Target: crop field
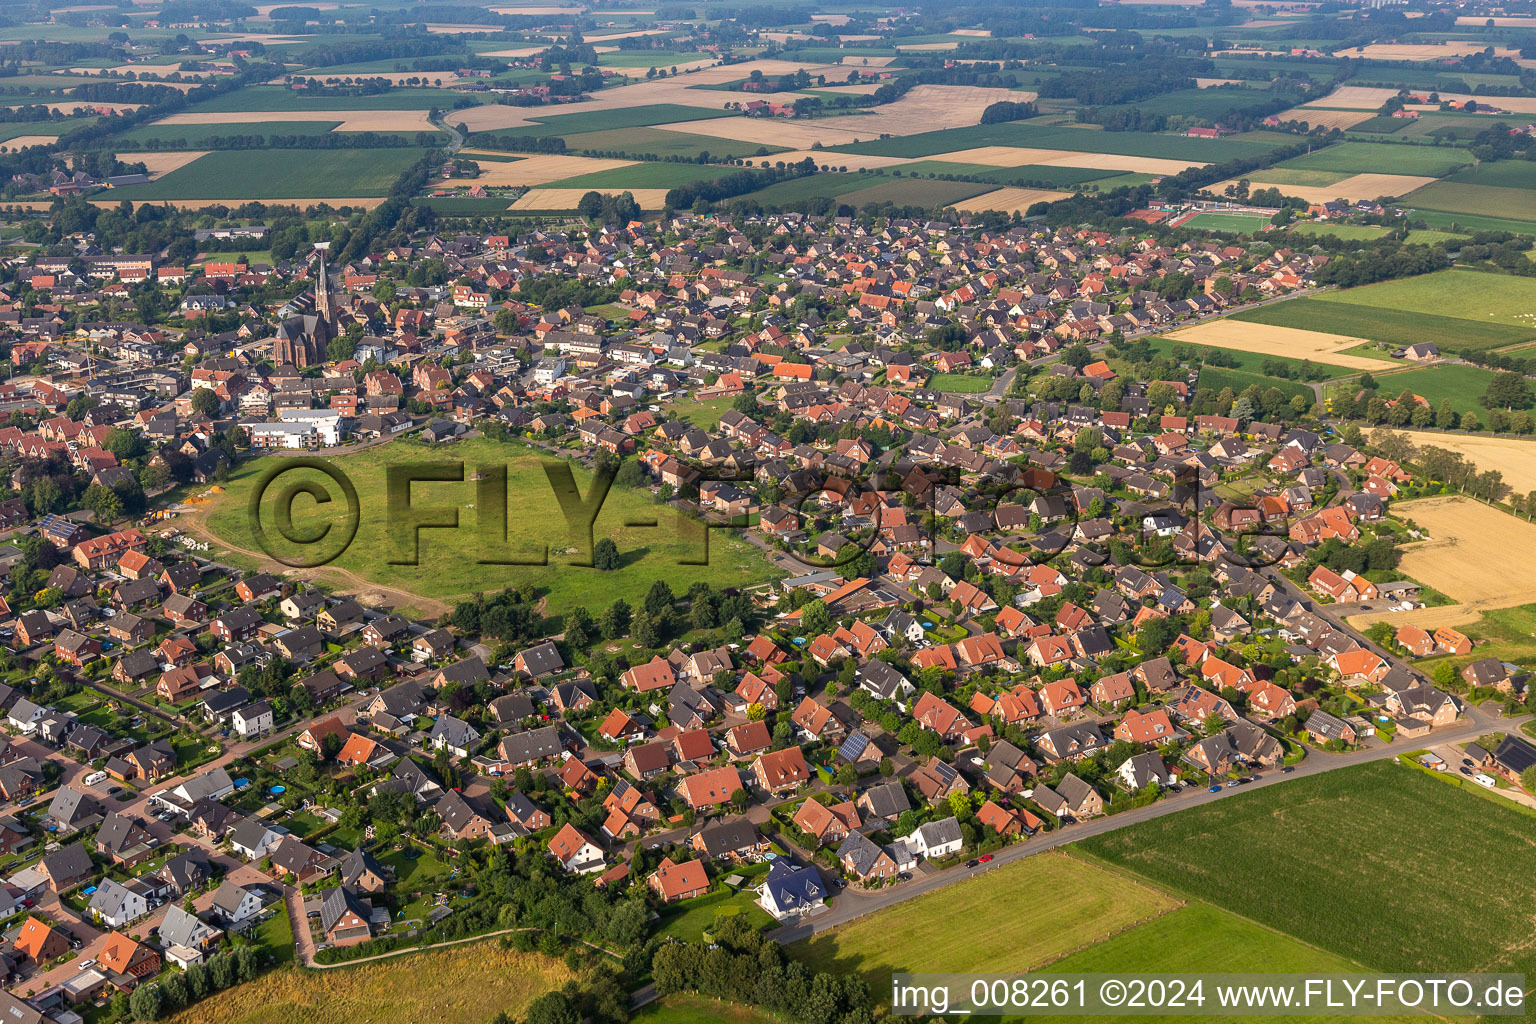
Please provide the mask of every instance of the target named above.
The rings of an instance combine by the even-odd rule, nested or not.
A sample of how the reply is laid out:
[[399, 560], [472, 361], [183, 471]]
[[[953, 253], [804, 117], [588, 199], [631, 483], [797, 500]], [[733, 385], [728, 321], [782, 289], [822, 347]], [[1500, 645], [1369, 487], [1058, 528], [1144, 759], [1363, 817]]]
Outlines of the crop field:
[[[450, 186], [466, 186], [479, 185], [487, 187], [508, 186], [543, 185], [578, 177], [583, 177], [638, 165], [630, 161], [570, 156], [562, 154], [531, 154], [509, 159], [505, 157], [480, 163], [480, 174], [474, 178], [448, 179], [444, 184]], [[480, 155], [479, 151], [464, 149], [461, 154], [478, 162]]]
[[[1332, 292], [1321, 296], [1292, 299], [1235, 313], [1229, 319], [1299, 329], [1310, 329], [1402, 346], [1428, 341], [1438, 344], [1443, 352], [1504, 347], [1536, 339], [1536, 325], [1529, 328], [1452, 316], [1440, 316], [1425, 312], [1405, 312], [1383, 306], [1370, 306], [1347, 301], [1348, 292]], [[1325, 226], [1319, 226], [1319, 233], [1328, 233]]]
[[1174, 343], [1205, 345], [1251, 353], [1301, 359], [1359, 370], [1380, 370], [1381, 361], [1358, 355], [1347, 354], [1345, 350], [1362, 344], [1363, 338], [1325, 333], [1314, 330], [1249, 323], [1235, 318], [1226, 318], [1207, 322], [1165, 335]]
[[[1529, 971], [1536, 968], [1536, 949], [1530, 942], [1530, 909], [1536, 896], [1526, 864], [1530, 847], [1530, 819], [1517, 811], [1487, 802], [1389, 761], [1308, 776], [1161, 817], [1081, 842], [1089, 853], [1366, 966], [1385, 971]], [[1300, 869], [1306, 871], [1306, 884], [1287, 884]]]
[[140, 146], [152, 143], [167, 147], [210, 148], [210, 139], [246, 135], [263, 135], [300, 136], [323, 135], [340, 126], [342, 120], [331, 121], [283, 121], [241, 124], [170, 124], [162, 123], [143, 126], [113, 137], [114, 144]]
[[[1211, 345], [1198, 347], [1202, 349], [1212, 349], [1231, 359], [1234, 365], [1228, 368], [1262, 375], [1262, 367], [1268, 361], [1282, 364], [1292, 371], [1302, 371], [1307, 364], [1326, 373], [1329, 378], [1353, 375], [1357, 370], [1339, 365], [1281, 355], [1271, 352], [1256, 352]], [[1147, 340], [1154, 353], [1172, 358], [1175, 349], [1182, 347], [1177, 339], [1154, 337]]]
[[1067, 953], [1174, 910], [1177, 901], [1126, 876], [1056, 853], [1047, 853], [1010, 864], [910, 900], [785, 948], [813, 969], [861, 973], [876, 993], [889, 992], [889, 974], [898, 970], [989, 972], [1023, 972], [1053, 961]]
[[1469, 270], [1451, 269], [1326, 294], [1322, 301], [1360, 305], [1467, 319], [1488, 323], [1500, 323], [1527, 329], [1536, 328], [1536, 279], [1493, 274]]
[[[1282, 121], [1297, 120], [1304, 120], [1312, 127], [1336, 128], [1342, 130], [1366, 130], [1360, 125], [1364, 122], [1375, 118], [1369, 111], [1331, 110], [1299, 107], [1293, 108], [1278, 115]], [[1405, 123], [1397, 119], [1393, 119], [1397, 127]]]
[[[1486, 216], [1501, 216], [1521, 220], [1536, 221], [1536, 189], [1514, 188], [1445, 181], [1436, 181], [1416, 190], [1404, 198], [1405, 205], [1435, 209], [1453, 213], [1464, 213]], [[1527, 226], [1526, 233], [1536, 230], [1536, 224]], [[1536, 167], [1530, 171], [1536, 178]]]
[[1497, 470], [1502, 474], [1505, 483], [1522, 493], [1536, 489], [1536, 440], [1473, 434], [1431, 432], [1393, 429], [1393, 433], [1405, 436], [1416, 445], [1436, 447], [1462, 454], [1482, 471]]
[[[597, 610], [619, 596], [636, 602], [660, 573], [681, 591], [700, 579], [722, 587], [759, 583], [771, 576], [758, 550], [715, 530], [707, 542], [707, 566], [679, 563], [706, 560], [704, 530], [672, 508], [651, 502], [649, 492], [612, 488], [595, 520], [592, 539], [612, 537], [625, 558], [621, 568], [605, 572], [572, 564], [590, 556], [585, 539], [568, 536], [563, 514], [541, 464], [546, 461], [525, 444], [472, 440], [434, 448], [409, 438], [347, 456], [341, 466], [358, 492], [361, 514], [354, 541], [328, 568], [313, 570], [322, 580], [333, 569], [340, 576], [397, 588], [429, 599], [447, 601], [507, 585], [534, 586], [547, 595], [551, 615], [582, 603]], [[421, 533], [418, 565], [391, 565], [391, 560], [409, 557], [409, 540], [390, 535], [385, 476], [392, 465], [421, 464], [463, 463], [465, 482], [415, 484], [412, 501], [419, 507], [458, 510], [459, 528]], [[247, 513], [252, 490], [270, 460], [243, 461], [207, 517], [207, 530], [237, 553], [266, 563]], [[486, 536], [482, 536], [477, 484], [470, 479], [479, 467], [508, 465], [506, 516], [484, 510]], [[292, 513], [297, 529], [318, 528], [345, 518], [345, 502], [321, 506], [301, 497]], [[337, 486], [314, 470], [291, 470], [296, 483], [316, 482], [336, 495]], [[548, 543], [548, 565], [480, 564], [479, 558], [533, 560], [542, 556]], [[571, 470], [582, 494], [587, 495], [591, 476], [578, 465]], [[300, 550], [285, 545], [277, 553], [301, 554]], [[268, 525], [267, 532], [282, 546], [282, 538]]]
[[659, 162], [633, 164], [619, 168], [580, 175], [550, 183], [551, 187], [564, 188], [630, 189], [635, 188], [669, 188], [698, 181], [711, 180], [733, 173], [730, 168], [716, 166]]
[[1517, 160], [1501, 160], [1481, 163], [1461, 170], [1447, 177], [1445, 181], [1477, 185], [1536, 190], [1536, 169], [1529, 161]]
[[1258, 373], [1222, 367], [1205, 366], [1201, 368], [1197, 386], [1219, 392], [1224, 388], [1230, 387], [1237, 394], [1254, 384], [1263, 390], [1273, 387], [1281, 391], [1288, 399], [1301, 394], [1310, 402], [1314, 400], [1315, 393], [1310, 385], [1298, 381], [1265, 375]]
[[748, 194], [748, 198], [764, 204], [794, 202], [825, 196], [837, 197], [890, 180], [878, 175], [854, 173], [819, 173], [777, 182], [763, 189]]
[[444, 1024], [483, 1024], [502, 1010], [517, 1016], [537, 996], [560, 987], [572, 975], [561, 961], [539, 955], [502, 950], [496, 942], [488, 941], [325, 971], [280, 969], [205, 999], [166, 1020], [178, 1024], [284, 1024], [298, 1018], [318, 1024], [360, 1024], [380, 1020], [430, 1020]]
[[214, 151], [152, 182], [115, 189], [113, 197], [132, 200], [220, 200], [310, 199], [336, 196], [339, 190], [348, 196], [367, 197], [383, 196], [403, 170], [421, 157], [423, 150], [397, 149], [300, 151], [296, 150]]
[[1483, 611], [1529, 604], [1532, 595], [1528, 582], [1536, 568], [1536, 525], [1464, 496], [1444, 496], [1397, 503], [1393, 513], [1413, 522], [1427, 532], [1429, 540], [1402, 548], [1401, 572], [1453, 598], [1455, 604], [1403, 612], [1375, 613], [1351, 616], [1350, 623], [1360, 629], [1376, 621], [1416, 625], [1427, 630], [1475, 621]]
[[1282, 163], [1279, 167], [1343, 172], [1351, 174], [1373, 174], [1390, 167], [1394, 174], [1439, 177], [1473, 162], [1472, 156], [1464, 150], [1447, 147], [1397, 145], [1382, 143], [1346, 141]]
[[941, 162], [983, 165], [1002, 168], [1018, 168], [1028, 166], [1076, 168], [1105, 172], [1118, 171], [1154, 174], [1176, 173], [1199, 162], [1097, 152], [1087, 153], [1066, 149], [1050, 149], [1001, 146], [984, 146], [956, 152], [937, 154], [931, 159]]
[[659, 210], [664, 207], [667, 188], [628, 188], [621, 186], [606, 186], [597, 189], [587, 188], [551, 188], [541, 187], [530, 190], [513, 202], [510, 209], [517, 211], [549, 211], [556, 212], [574, 210], [586, 192], [595, 190], [608, 194], [629, 193], [642, 210]]
[[188, 114], [249, 112], [288, 113], [319, 109], [326, 110], [377, 111], [381, 110], [426, 111], [434, 107], [447, 109], [465, 94], [446, 89], [424, 88], [394, 89], [374, 95], [334, 95], [307, 97], [297, 91], [280, 86], [265, 86], [257, 85], [227, 93], [202, 102], [189, 109]]
[[531, 117], [532, 124], [497, 131], [518, 136], [564, 136], [596, 131], [603, 131], [724, 117], [724, 110], [674, 104], [655, 104], [653, 105]]
[[253, 111], [211, 111], [203, 110], [171, 114], [154, 123], [156, 127], [200, 125], [226, 125], [224, 134], [263, 133], [267, 124], [305, 121], [335, 123], [337, 131], [412, 132], [438, 132], [428, 119], [428, 111], [411, 109], [339, 109], [326, 107], [288, 111], [278, 113]]
[[[1399, 174], [1374, 173], [1348, 174], [1340, 172], [1311, 170], [1291, 167], [1278, 167], [1274, 169], [1257, 171], [1247, 177], [1252, 188], [1275, 187], [1283, 194], [1319, 204], [1338, 199], [1351, 201], [1389, 196], [1403, 196], [1436, 182], [1434, 177]], [[1292, 182], [1279, 179], [1290, 177], [1312, 175], [1334, 178], [1331, 182], [1309, 185], [1298, 181]], [[1239, 179], [1230, 179], [1211, 188], [1217, 193], [1224, 192], [1226, 185], [1234, 183]]]

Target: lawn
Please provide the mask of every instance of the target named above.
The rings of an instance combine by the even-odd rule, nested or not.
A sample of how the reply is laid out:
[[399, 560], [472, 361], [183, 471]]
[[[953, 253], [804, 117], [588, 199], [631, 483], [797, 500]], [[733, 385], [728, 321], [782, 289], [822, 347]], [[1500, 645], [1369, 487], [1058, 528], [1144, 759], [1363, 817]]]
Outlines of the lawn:
[[252, 150], [211, 152], [154, 181], [113, 190], [113, 197], [135, 201], [227, 199], [233, 201], [276, 199], [358, 198], [384, 196], [405, 169], [421, 157], [424, 151], [416, 148], [343, 150]]
[[402, 958], [323, 971], [278, 970], [208, 998], [165, 1020], [178, 1024], [286, 1024], [299, 1018], [311, 1024], [366, 1024], [370, 1021], [431, 1021], [435, 1024], [484, 1024], [503, 1010], [516, 1019], [533, 999], [564, 984], [572, 975], [560, 961], [534, 954], [504, 950], [494, 941], [410, 954]]
[[1382, 397], [1394, 398], [1406, 390], [1427, 399], [1436, 410], [1443, 400], [1449, 400], [1453, 409], [1460, 413], [1475, 412], [1481, 417], [1487, 412], [1480, 399], [1494, 375], [1492, 371], [1467, 365], [1440, 365], [1377, 377]]
[[1025, 972], [1175, 908], [1176, 901], [1125, 876], [1058, 853], [1049, 853], [1019, 861], [905, 902], [787, 947], [791, 954], [816, 970], [859, 971], [877, 994], [889, 992], [892, 971], [958, 972]]
[[1294, 234], [1317, 235], [1331, 235], [1345, 240], [1366, 239], [1375, 239], [1385, 236], [1388, 232], [1387, 227], [1368, 225], [1340, 224], [1325, 222], [1298, 222], [1291, 227], [1290, 232]]
[[1473, 158], [1467, 150], [1446, 146], [1412, 145], [1355, 141], [1346, 141], [1279, 164], [1283, 168], [1341, 172], [1350, 174], [1391, 172], [1395, 174], [1439, 177], [1473, 162]]
[[755, 1008], [700, 996], [671, 995], [650, 1004], [633, 1015], [630, 1020], [639, 1024], [779, 1024], [783, 1019]]
[[256, 945], [260, 947], [279, 964], [291, 963], [295, 956], [294, 940], [286, 900], [279, 900], [274, 906], [275, 914], [257, 926], [253, 938]]
[[929, 388], [945, 392], [967, 394], [986, 393], [994, 383], [990, 378], [955, 374], [937, 374], [926, 384]]
[[1258, 385], [1262, 391], [1272, 387], [1279, 389], [1288, 399], [1298, 394], [1306, 397], [1310, 403], [1315, 397], [1315, 392], [1310, 385], [1296, 381], [1229, 368], [1205, 366], [1200, 371], [1197, 387], [1210, 389], [1217, 392], [1229, 386], [1237, 394], [1252, 385]]
[[[665, 575], [680, 593], [699, 580], [723, 587], [763, 583], [774, 576], [758, 550], [717, 530], [705, 541], [705, 529], [670, 506], [655, 504], [648, 492], [613, 487], [595, 518], [592, 538], [613, 537], [624, 559], [621, 568], [606, 572], [573, 564], [591, 558], [585, 537], [557, 524], [566, 522], [542, 464], [561, 465], [554, 457], [539, 455], [526, 444], [473, 440], [434, 448], [409, 438], [348, 456], [343, 467], [357, 492], [361, 513], [354, 541], [332, 564], [339, 570], [445, 602], [511, 585], [535, 587], [548, 598], [548, 613], [557, 615], [579, 603], [596, 611], [622, 596], [635, 605], [658, 575]], [[424, 464], [452, 468], [462, 465], [463, 481], [418, 483], [413, 486], [411, 511], [433, 510], [457, 519], [456, 529], [425, 529], [419, 535], [419, 564], [399, 564], [411, 557], [411, 536], [405, 510], [394, 520], [396, 533], [391, 535], [385, 480], [389, 466]], [[284, 541], [273, 522], [278, 495], [291, 484], [314, 483], [338, 499], [325, 507], [302, 495], [293, 502], [294, 531], [340, 526], [347, 509], [337, 486], [317, 470], [293, 468], [273, 484], [261, 521], [277, 552], [291, 559], [315, 552]], [[260, 549], [247, 511], [252, 491], [267, 462], [256, 458], [241, 463], [208, 515], [208, 528], [239, 553], [260, 558]], [[506, 515], [475, 505], [496, 500], [494, 495], [481, 496], [482, 484], [471, 479], [482, 467], [507, 467]], [[583, 497], [590, 495], [590, 474], [574, 465], [574, 480]], [[535, 561], [547, 555], [547, 565], [506, 563]]]
[[1290, 328], [1312, 330], [1404, 346], [1425, 341], [1435, 342], [1445, 352], [1504, 347], [1536, 338], [1536, 326], [1523, 326], [1432, 313], [1427, 311], [1403, 311], [1387, 305], [1379, 306], [1352, 301], [1355, 296], [1379, 285], [1360, 289], [1288, 300], [1234, 313], [1231, 319]]
[[751, 888], [732, 893], [721, 885], [711, 894], [674, 905], [661, 912], [660, 935], [672, 937], [685, 941], [699, 941], [705, 932], [711, 929], [718, 919], [744, 914], [760, 929], [774, 924], [773, 918], [756, 903], [757, 895]]
[[1309, 776], [1168, 815], [1082, 841], [1084, 850], [1171, 887], [1370, 967], [1387, 971], [1530, 971], [1536, 968], [1536, 948], [1529, 943], [1530, 908], [1536, 895], [1528, 868], [1531, 828], [1526, 815], [1479, 799], [1389, 761]]
[[693, 399], [676, 402], [670, 408], [670, 412], [675, 416], [705, 430], [713, 430], [718, 424], [722, 416], [732, 408], [734, 399], [730, 397], [722, 397], [702, 401]]

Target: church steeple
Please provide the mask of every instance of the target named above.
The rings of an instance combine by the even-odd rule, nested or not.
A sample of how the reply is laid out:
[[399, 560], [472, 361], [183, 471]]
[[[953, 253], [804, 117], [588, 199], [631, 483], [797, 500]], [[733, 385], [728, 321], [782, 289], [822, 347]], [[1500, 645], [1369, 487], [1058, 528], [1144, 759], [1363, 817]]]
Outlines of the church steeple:
[[316, 272], [315, 297], [315, 314], [322, 321], [329, 325], [333, 319], [328, 271], [326, 267], [324, 250], [318, 250], [318, 264]]

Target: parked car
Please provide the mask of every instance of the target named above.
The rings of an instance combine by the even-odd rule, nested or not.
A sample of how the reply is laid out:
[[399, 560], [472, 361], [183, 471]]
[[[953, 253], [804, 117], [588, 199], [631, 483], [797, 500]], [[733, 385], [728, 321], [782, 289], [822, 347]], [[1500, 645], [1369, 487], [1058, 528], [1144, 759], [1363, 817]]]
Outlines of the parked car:
[[967, 861], [966, 866], [968, 868], [974, 868], [978, 866], [980, 862], [975, 859]]
[[979, 858], [979, 862], [984, 864], [989, 862], [993, 860], [994, 855], [989, 853], [984, 855]]
[[1209, 787], [1208, 792], [1216, 793], [1222, 791], [1222, 786], [1219, 784], [1214, 784]]

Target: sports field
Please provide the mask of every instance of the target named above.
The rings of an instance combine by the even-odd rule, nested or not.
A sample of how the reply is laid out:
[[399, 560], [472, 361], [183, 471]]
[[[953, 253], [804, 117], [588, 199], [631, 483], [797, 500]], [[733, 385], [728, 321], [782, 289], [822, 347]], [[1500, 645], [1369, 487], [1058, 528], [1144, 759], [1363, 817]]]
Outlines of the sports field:
[[231, 202], [276, 199], [316, 199], [339, 196], [383, 197], [404, 169], [419, 159], [424, 151], [413, 148], [354, 150], [259, 150], [211, 152], [151, 182], [114, 189], [113, 198], [134, 200], [227, 200]]
[[1081, 848], [1173, 889], [1210, 902], [1346, 958], [1384, 971], [1536, 971], [1536, 946], [1530, 942], [1530, 915], [1536, 892], [1528, 867], [1532, 820], [1518, 811], [1480, 799], [1388, 760], [1296, 779], [1083, 840]]
[[1426, 531], [1429, 539], [1402, 547], [1401, 572], [1451, 597], [1457, 604], [1401, 612], [1371, 613], [1351, 617], [1350, 622], [1359, 629], [1376, 621], [1416, 625], [1427, 630], [1447, 625], [1453, 626], [1476, 620], [1482, 611], [1525, 604], [1531, 601], [1530, 579], [1536, 571], [1536, 525], [1465, 496], [1445, 496], [1394, 503], [1393, 514], [1412, 521]]
[[896, 970], [989, 972], [1023, 972], [1051, 962], [1072, 951], [1174, 910], [1179, 902], [1128, 877], [1057, 853], [1044, 853], [950, 885], [785, 948], [815, 970], [858, 971], [877, 993], [889, 992], [889, 974]]
[[1498, 348], [1536, 339], [1536, 326], [1526, 327], [1454, 316], [1444, 316], [1422, 311], [1406, 312], [1387, 306], [1353, 302], [1349, 292], [1330, 292], [1318, 296], [1291, 299], [1234, 313], [1229, 319], [1257, 324], [1322, 331], [1401, 346], [1427, 341], [1437, 344], [1443, 352], [1454, 353], [1466, 349]]
[[1381, 370], [1382, 360], [1350, 354], [1344, 351], [1364, 343], [1364, 338], [1324, 333], [1318, 331], [1254, 323], [1226, 317], [1167, 334], [1167, 338], [1175, 343], [1205, 345], [1264, 355], [1279, 356], [1359, 370]]
[[[604, 572], [572, 564], [591, 556], [579, 534], [571, 534], [541, 462], [555, 460], [522, 444], [475, 440], [434, 447], [406, 438], [335, 460], [357, 490], [361, 512], [354, 542], [328, 566], [309, 574], [354, 588], [380, 584], [443, 603], [508, 585], [535, 586], [547, 596], [549, 614], [558, 614], [579, 603], [597, 609], [620, 597], [638, 601], [658, 575], [665, 575], [680, 592], [701, 579], [721, 587], [756, 584], [773, 577], [758, 550], [715, 530], [707, 542], [708, 565], [679, 564], [707, 558], [703, 530], [671, 507], [653, 503], [648, 492], [612, 488], [593, 525], [593, 540], [612, 537], [625, 558], [621, 569]], [[414, 484], [412, 506], [458, 512], [459, 528], [421, 533], [418, 565], [391, 565], [410, 556], [409, 532], [391, 536], [385, 475], [391, 466], [414, 464], [457, 466], [462, 461], [464, 482]], [[282, 569], [263, 554], [247, 510], [256, 482], [271, 460], [243, 461], [207, 516], [207, 530], [245, 559]], [[337, 485], [315, 470], [289, 470], [274, 487], [286, 488], [290, 483], [317, 483], [336, 500], [322, 507], [306, 497], [296, 499], [292, 518], [298, 530], [343, 529], [346, 509]], [[481, 467], [508, 466], [507, 515], [476, 507], [480, 492], [472, 477]], [[294, 559], [314, 549], [285, 543], [274, 527], [276, 489], [262, 521], [278, 553]], [[479, 559], [536, 560], [548, 544], [548, 566], [484, 564]], [[572, 471], [581, 494], [587, 495], [591, 476], [579, 466]]]
[[1202, 212], [1180, 225], [1194, 229], [1213, 231], [1244, 233], [1259, 233], [1269, 226], [1270, 219], [1267, 215], [1237, 212]]

